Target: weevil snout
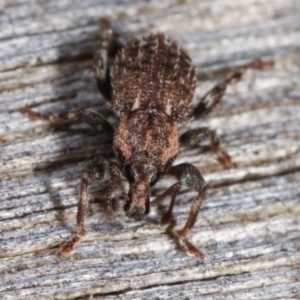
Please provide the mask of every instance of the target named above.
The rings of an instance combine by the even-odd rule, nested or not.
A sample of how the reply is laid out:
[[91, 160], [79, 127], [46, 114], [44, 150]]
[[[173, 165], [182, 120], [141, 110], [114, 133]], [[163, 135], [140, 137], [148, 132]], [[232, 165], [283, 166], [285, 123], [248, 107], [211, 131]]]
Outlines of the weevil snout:
[[132, 218], [137, 221], [145, 219], [144, 218], [144, 216], [148, 214], [150, 205], [149, 206], [150, 200], [150, 189], [148, 188], [147, 190], [143, 191], [136, 191], [134, 190], [129, 192], [129, 201], [125, 203], [125, 205], [124, 209], [127, 217]]
[[129, 199], [125, 204], [124, 210], [128, 218], [132, 218], [136, 220], [141, 220], [149, 213], [150, 203], [150, 188], [158, 179], [157, 169], [153, 165], [143, 164], [133, 164], [125, 166], [124, 171], [130, 185], [129, 191], [128, 195]]

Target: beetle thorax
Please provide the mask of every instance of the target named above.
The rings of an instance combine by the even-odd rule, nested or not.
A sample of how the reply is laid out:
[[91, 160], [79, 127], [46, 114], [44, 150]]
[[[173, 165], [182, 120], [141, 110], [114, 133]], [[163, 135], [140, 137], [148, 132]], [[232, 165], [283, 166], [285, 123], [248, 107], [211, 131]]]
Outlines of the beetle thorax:
[[122, 118], [116, 131], [114, 142], [115, 151], [120, 160], [122, 165], [137, 163], [141, 163], [155, 165], [161, 171], [163, 171], [166, 165], [178, 155], [179, 147], [178, 130], [176, 124], [169, 120], [169, 118], [163, 114], [146, 111], [140, 111], [128, 115]]

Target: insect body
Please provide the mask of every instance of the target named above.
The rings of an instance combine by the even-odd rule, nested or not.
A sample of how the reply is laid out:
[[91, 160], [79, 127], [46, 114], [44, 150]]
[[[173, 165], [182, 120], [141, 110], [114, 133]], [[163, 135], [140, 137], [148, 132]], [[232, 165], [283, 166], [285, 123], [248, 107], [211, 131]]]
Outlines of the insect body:
[[177, 126], [188, 118], [189, 106], [192, 100], [195, 88], [195, 71], [187, 54], [176, 43], [169, 40], [162, 34], [148, 36], [142, 40], [129, 43], [120, 51], [115, 60], [112, 79], [113, 89], [112, 107], [115, 113], [121, 118], [115, 134], [114, 149], [129, 182], [130, 186], [128, 202], [125, 207], [127, 216], [138, 220], [143, 218], [149, 211], [150, 193], [150, 186], [154, 185], [169, 169], [179, 150], [179, 138]]
[[[151, 35], [140, 40], [131, 41], [124, 46], [118, 45], [118, 52], [114, 51], [112, 45], [116, 45], [115, 35], [108, 26], [104, 26], [103, 37], [100, 48], [95, 54], [95, 77], [101, 91], [111, 102], [112, 109], [119, 119], [118, 125], [115, 130], [100, 114], [90, 109], [79, 110], [56, 116], [47, 116], [28, 110], [24, 110], [33, 118], [43, 118], [54, 122], [75, 119], [80, 119], [90, 124], [93, 128], [110, 136], [114, 136], [113, 147], [117, 161], [113, 162], [100, 155], [91, 159], [82, 176], [78, 205], [76, 234], [66, 243], [61, 246], [58, 255], [72, 251], [74, 246], [85, 233], [84, 220], [88, 205], [87, 188], [95, 180], [102, 181], [109, 177], [107, 200], [107, 211], [112, 212], [111, 195], [114, 190], [119, 190], [125, 199], [124, 209], [127, 216], [136, 220], [141, 220], [148, 214], [150, 207], [170, 195], [171, 199], [168, 211], [162, 218], [162, 222], [170, 222], [175, 199], [183, 184], [196, 190], [198, 194], [194, 200], [186, 223], [182, 229], [176, 232], [179, 239], [186, 247], [188, 254], [203, 257], [202, 252], [189, 242], [187, 235], [194, 224], [204, 197], [206, 185], [201, 173], [192, 165], [187, 163], [171, 166], [181, 147], [196, 145], [203, 140], [209, 138], [211, 142], [211, 148], [217, 155], [220, 162], [227, 166], [231, 164], [230, 156], [220, 147], [219, 141], [214, 131], [206, 127], [193, 129], [188, 131], [180, 136], [178, 132], [178, 126], [192, 117], [199, 118], [210, 112], [221, 99], [228, 84], [240, 77], [241, 72], [235, 73], [217, 85], [202, 98], [194, 110], [190, 112], [190, 105], [194, 95], [196, 79], [195, 70], [187, 53], [175, 42], [167, 38], [162, 34]], [[174, 175], [178, 181], [150, 203], [150, 188], [166, 174]], [[129, 183], [129, 191], [126, 192], [121, 179], [121, 173], [126, 177]]]

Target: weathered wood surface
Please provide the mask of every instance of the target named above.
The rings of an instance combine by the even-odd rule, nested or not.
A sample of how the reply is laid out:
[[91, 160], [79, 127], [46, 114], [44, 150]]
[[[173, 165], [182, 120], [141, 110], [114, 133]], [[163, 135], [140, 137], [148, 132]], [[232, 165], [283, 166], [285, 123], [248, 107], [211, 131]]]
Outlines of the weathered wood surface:
[[[0, 18], [0, 166], [1, 185], [0, 198], [0, 299], [85, 299], [92, 295], [96, 299], [300, 299], [300, 154], [300, 0], [186, 1], [115, 1], [84, 0], [37, 1], [3, 0]], [[126, 38], [140, 36], [149, 32], [164, 32], [178, 40], [192, 56], [198, 71], [198, 98], [230, 71], [231, 67], [248, 62], [257, 57], [267, 60], [274, 59], [274, 66], [261, 71], [248, 70], [239, 83], [229, 88], [221, 105], [209, 118], [188, 123], [185, 127], [192, 128], [201, 125], [208, 125], [217, 130], [224, 145], [237, 163], [237, 167], [227, 170], [222, 168], [211, 154], [196, 148], [182, 152], [176, 162], [191, 162], [200, 169], [211, 186], [195, 227], [190, 235], [191, 239], [205, 254], [204, 260], [187, 256], [185, 252], [159, 224], [159, 217], [167, 203], [153, 210], [145, 222], [135, 222], [126, 218], [119, 206], [114, 220], [106, 220], [103, 213], [104, 186], [93, 185], [91, 195], [91, 213], [87, 219], [88, 233], [73, 255], [57, 260], [55, 256], [58, 245], [74, 231], [78, 185], [83, 168], [88, 158], [97, 153], [108, 153], [107, 142], [84, 125], [53, 129], [45, 122], [32, 122], [18, 111], [27, 105], [40, 112], [62, 112], [71, 108], [94, 107], [113, 119], [93, 80], [91, 56], [96, 47], [99, 35], [97, 21], [100, 16], [110, 16], [116, 29]], [[195, 192], [183, 190], [178, 198], [175, 214], [178, 224], [184, 224]], [[171, 178], [165, 178], [154, 188], [153, 195], [161, 193], [173, 182]]]

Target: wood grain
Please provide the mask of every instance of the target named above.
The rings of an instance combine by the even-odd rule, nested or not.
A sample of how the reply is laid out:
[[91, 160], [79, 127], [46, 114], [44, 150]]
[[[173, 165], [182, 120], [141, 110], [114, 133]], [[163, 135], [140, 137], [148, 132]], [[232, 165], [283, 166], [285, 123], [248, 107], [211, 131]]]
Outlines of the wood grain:
[[[300, 99], [300, 0], [187, 1], [85, 0], [37, 1], [3, 0], [0, 18], [0, 231], [0, 299], [87, 299], [92, 296], [96, 299], [300, 299]], [[109, 154], [109, 144], [105, 137], [97, 135], [84, 124], [53, 128], [43, 121], [32, 122], [19, 110], [28, 106], [39, 112], [58, 113], [74, 108], [91, 107], [100, 111], [111, 121], [116, 124], [105, 100], [96, 88], [92, 71], [92, 54], [97, 48], [99, 38], [98, 19], [107, 15], [123, 40], [141, 36], [151, 32], [163, 32], [175, 39], [190, 53], [198, 71], [197, 93], [194, 103], [217, 82], [238, 67], [257, 58], [274, 62], [273, 66], [260, 71], [248, 69], [240, 82], [229, 87], [222, 103], [207, 119], [190, 121], [181, 129], [209, 126], [217, 131], [224, 146], [232, 156], [237, 166], [230, 169], [223, 169], [212, 154], [199, 148], [187, 149], [181, 153], [176, 162], [190, 162], [199, 168], [210, 186], [196, 225], [190, 234], [191, 241], [205, 253], [205, 260], [189, 257], [163, 226], [159, 226], [160, 216], [167, 207], [167, 201], [158, 207], [153, 207], [149, 217], [141, 223], [126, 218], [119, 203], [113, 220], [107, 220], [103, 214], [104, 185], [94, 184], [91, 189], [91, 212], [86, 221], [88, 233], [72, 255], [58, 260], [55, 256], [59, 244], [74, 231], [78, 188], [82, 171], [89, 157], [96, 154]], [[184, 224], [195, 192], [185, 189], [179, 195], [174, 213], [179, 226]], [[167, 176], [154, 187], [152, 196], [159, 194], [175, 181]]]

